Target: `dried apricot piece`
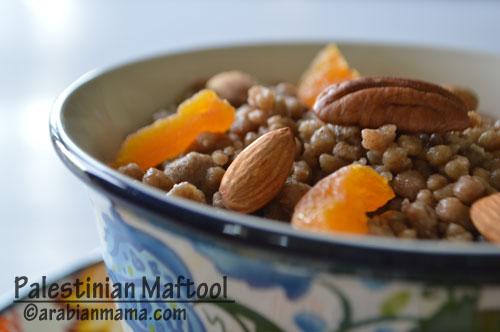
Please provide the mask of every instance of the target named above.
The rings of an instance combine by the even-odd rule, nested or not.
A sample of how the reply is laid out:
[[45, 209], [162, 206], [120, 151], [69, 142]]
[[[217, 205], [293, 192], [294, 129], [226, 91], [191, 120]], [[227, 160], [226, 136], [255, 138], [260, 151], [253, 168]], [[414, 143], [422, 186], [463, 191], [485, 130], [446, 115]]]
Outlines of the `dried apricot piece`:
[[366, 234], [368, 230], [366, 212], [374, 211], [395, 196], [386, 179], [378, 174], [371, 167], [353, 164], [342, 168], [321, 180], [306, 193], [296, 205], [292, 219], [292, 226], [297, 229], [304, 229], [322, 232], [327, 231]]
[[312, 109], [317, 96], [327, 87], [332, 84], [360, 77], [359, 74], [356, 70], [351, 70], [347, 62], [335, 44], [329, 44], [319, 52], [313, 60], [311, 64], [302, 77], [298, 87], [298, 98]]
[[152, 124], [142, 128], [127, 137], [122, 145], [114, 166], [119, 167], [133, 162], [137, 164], [144, 170], [157, 165], [166, 159], [174, 157], [186, 150], [199, 134], [206, 132], [226, 132], [233, 122], [235, 110], [227, 101], [219, 99], [213, 90], [202, 90], [180, 104], [175, 114], [158, 120]]

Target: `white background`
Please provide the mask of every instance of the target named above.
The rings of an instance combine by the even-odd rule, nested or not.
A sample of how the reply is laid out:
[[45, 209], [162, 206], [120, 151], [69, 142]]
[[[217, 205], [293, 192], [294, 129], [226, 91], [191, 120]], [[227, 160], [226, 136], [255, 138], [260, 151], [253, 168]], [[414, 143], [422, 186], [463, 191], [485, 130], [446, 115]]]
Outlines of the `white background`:
[[96, 67], [104, 67], [128, 60], [178, 49], [236, 42], [298, 40], [347, 40], [404, 43], [470, 49], [500, 54], [500, 1], [308, 1], [196, 1], [8, 0], [0, 0], [0, 294], [13, 292], [14, 275], [27, 275], [34, 280], [42, 275], [55, 276], [56, 272], [78, 263], [99, 245], [94, 218], [85, 188], [60, 162], [51, 147], [48, 132], [48, 116], [52, 102], [62, 90], [79, 76]]

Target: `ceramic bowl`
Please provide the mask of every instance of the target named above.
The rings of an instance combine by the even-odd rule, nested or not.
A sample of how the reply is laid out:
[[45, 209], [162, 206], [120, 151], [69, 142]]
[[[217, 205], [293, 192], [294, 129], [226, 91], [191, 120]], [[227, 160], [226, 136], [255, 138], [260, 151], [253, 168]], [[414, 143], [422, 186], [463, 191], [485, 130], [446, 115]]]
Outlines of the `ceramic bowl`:
[[[113, 281], [141, 283], [142, 276], [153, 282], [158, 275], [164, 280], [175, 280], [180, 275], [194, 280], [195, 284], [216, 282], [227, 276], [227, 297], [235, 302], [119, 303], [123, 308], [183, 308], [187, 314], [186, 320], [148, 321], [124, 320], [125, 330], [172, 331], [491, 331], [500, 324], [500, 249], [488, 243], [456, 244], [433, 241], [405, 241], [385, 238], [325, 235], [296, 231], [287, 224], [212, 208], [181, 199], [173, 198], [124, 176], [107, 166], [127, 134], [150, 122], [152, 113], [170, 102], [193, 80], [226, 70], [237, 69], [250, 73], [263, 82], [296, 81], [323, 43], [285, 44], [234, 46], [184, 52], [145, 59], [85, 75], [74, 83], [60, 96], [53, 109], [49, 126], [55, 149], [64, 162], [87, 186], [96, 211], [105, 264]], [[500, 56], [453, 50], [395, 45], [340, 43], [339, 46], [351, 65], [365, 75], [397, 75], [437, 82], [462, 82], [478, 92], [481, 102], [480, 111], [500, 118]]]

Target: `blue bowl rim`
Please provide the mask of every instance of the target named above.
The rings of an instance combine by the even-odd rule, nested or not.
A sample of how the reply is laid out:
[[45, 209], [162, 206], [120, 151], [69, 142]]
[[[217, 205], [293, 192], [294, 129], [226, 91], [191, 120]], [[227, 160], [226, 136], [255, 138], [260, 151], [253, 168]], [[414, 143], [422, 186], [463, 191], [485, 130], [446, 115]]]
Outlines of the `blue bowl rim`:
[[[141, 58], [104, 69], [95, 69], [81, 76], [61, 93], [54, 104], [51, 113], [49, 123], [50, 136], [55, 150], [65, 165], [79, 178], [91, 187], [120, 202], [148, 212], [158, 217], [152, 219], [159, 228], [169, 228], [167, 220], [161, 220], [166, 216], [176, 218], [176, 226], [205, 234], [215, 238], [259, 248], [265, 248], [309, 258], [315, 261], [326, 262], [349, 266], [365, 271], [385, 269], [390, 274], [412, 279], [428, 278], [431, 270], [433, 279], [442, 277], [446, 279], [459, 281], [473, 279], [478, 281], [500, 283], [500, 248], [489, 243], [469, 244], [457, 244], [431, 240], [417, 241], [382, 238], [372, 236], [326, 235], [294, 230], [287, 224], [258, 217], [221, 210], [173, 197], [166, 197], [158, 190], [139, 183], [121, 174], [104, 163], [87, 154], [73, 142], [63, 126], [62, 119], [65, 103], [74, 91], [93, 80], [126, 66], [169, 56], [181, 56], [186, 53], [209, 51], [231, 48], [251, 48], [256, 47], [285, 46], [323, 45], [329, 41], [272, 42], [244, 44], [238, 43], [177, 51]], [[469, 53], [490, 56], [498, 56], [490, 53], [404, 44], [376, 43], [367, 43], [359, 42], [339, 42], [339, 44], [408, 48]], [[462, 275], [467, 270], [467, 276]]]

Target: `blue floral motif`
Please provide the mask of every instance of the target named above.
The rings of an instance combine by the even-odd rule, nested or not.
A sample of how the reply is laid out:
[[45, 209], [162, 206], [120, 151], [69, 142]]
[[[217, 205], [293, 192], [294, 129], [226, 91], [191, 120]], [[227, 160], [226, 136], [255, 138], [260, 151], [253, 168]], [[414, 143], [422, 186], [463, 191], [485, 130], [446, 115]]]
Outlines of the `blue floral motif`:
[[393, 332], [395, 331], [391, 328], [387, 327], [378, 327], [374, 329], [374, 332]]
[[[113, 282], [127, 283], [135, 283], [135, 300], [151, 299], [142, 292], [142, 278], [146, 277], [148, 284], [152, 285], [158, 275], [161, 279], [161, 283], [177, 281], [178, 275], [193, 280], [190, 272], [187, 267], [176, 253], [162, 242], [150, 235], [125, 223], [115, 209], [111, 207], [109, 214], [103, 212], [102, 217], [104, 224], [104, 239], [107, 249], [104, 253], [104, 259], [108, 268], [108, 273]], [[158, 332], [169, 331], [205, 331], [204, 326], [190, 303], [176, 303], [175, 308], [186, 309], [186, 320], [179, 319], [161, 320], [126, 320], [134, 331], [152, 331]], [[149, 316], [157, 309], [165, 310], [174, 307], [169, 303], [127, 303], [120, 305], [124, 308], [136, 308], [140, 314], [140, 309], [146, 309]], [[187, 295], [183, 289], [180, 299], [186, 299]]]
[[307, 312], [299, 312], [294, 315], [294, 322], [302, 331], [307, 332], [324, 332], [327, 328], [327, 324], [325, 320], [321, 317], [313, 313]]
[[374, 290], [374, 291], [384, 289], [388, 282], [380, 279], [366, 278], [361, 278], [360, 280], [361, 282], [367, 289]]
[[240, 252], [234, 251], [229, 251], [227, 248], [219, 247], [215, 244], [211, 245], [203, 243], [199, 241], [194, 241], [193, 244], [198, 251], [204, 256], [210, 259], [220, 273], [232, 278], [243, 280], [253, 287], [260, 288], [268, 288], [278, 286], [283, 287], [288, 298], [292, 300], [298, 298], [307, 292], [311, 282], [312, 276], [311, 272], [305, 269], [295, 268], [294, 269], [286, 268], [275, 262], [270, 263], [260, 259], [260, 257], [252, 258]]

